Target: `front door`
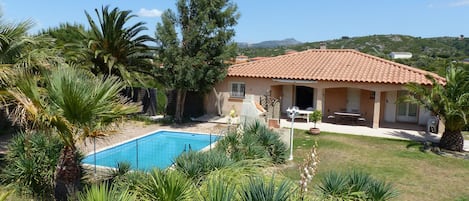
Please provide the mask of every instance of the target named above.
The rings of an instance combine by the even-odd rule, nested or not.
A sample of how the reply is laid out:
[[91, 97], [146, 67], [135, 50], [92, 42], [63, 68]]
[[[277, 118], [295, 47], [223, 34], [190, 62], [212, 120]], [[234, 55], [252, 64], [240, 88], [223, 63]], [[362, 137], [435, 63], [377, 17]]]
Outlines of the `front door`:
[[296, 106], [300, 107], [299, 108], [304, 110], [305, 109], [312, 107], [314, 108], [313, 99], [314, 101], [314, 89], [309, 87], [301, 86], [296, 86], [296, 100]]
[[[418, 118], [417, 119], [418, 108], [417, 104], [405, 103], [398, 103], [397, 106], [397, 121], [404, 122], [410, 122], [414, 123], [417, 122]], [[408, 94], [407, 93], [406, 91], [399, 91], [398, 93], [398, 97], [404, 96]]]

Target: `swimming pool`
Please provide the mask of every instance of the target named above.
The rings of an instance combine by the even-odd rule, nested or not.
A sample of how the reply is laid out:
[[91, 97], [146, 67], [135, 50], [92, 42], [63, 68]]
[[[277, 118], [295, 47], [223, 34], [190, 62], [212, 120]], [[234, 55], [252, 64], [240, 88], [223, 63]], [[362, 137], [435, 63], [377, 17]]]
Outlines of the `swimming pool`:
[[[167, 168], [172, 164], [175, 158], [185, 151], [191, 150], [198, 151], [209, 146], [218, 139], [218, 136], [205, 134], [160, 130], [142, 137], [105, 149], [96, 153], [96, 165], [101, 166], [115, 168], [117, 167], [117, 163], [125, 161], [130, 163], [132, 169], [145, 170], [149, 170], [154, 167], [161, 168]], [[94, 159], [95, 155], [93, 153], [86, 156], [82, 163], [90, 165], [94, 165]]]

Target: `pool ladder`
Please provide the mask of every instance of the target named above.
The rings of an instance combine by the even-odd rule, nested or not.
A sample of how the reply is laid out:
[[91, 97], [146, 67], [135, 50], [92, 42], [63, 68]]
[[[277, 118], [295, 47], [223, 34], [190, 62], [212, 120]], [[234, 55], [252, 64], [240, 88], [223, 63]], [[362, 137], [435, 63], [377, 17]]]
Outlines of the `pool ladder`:
[[[183, 152], [190, 151], [192, 151], [191, 144], [187, 144], [186, 145], [185, 143]], [[187, 145], [188, 145], [188, 151], [187, 149]]]

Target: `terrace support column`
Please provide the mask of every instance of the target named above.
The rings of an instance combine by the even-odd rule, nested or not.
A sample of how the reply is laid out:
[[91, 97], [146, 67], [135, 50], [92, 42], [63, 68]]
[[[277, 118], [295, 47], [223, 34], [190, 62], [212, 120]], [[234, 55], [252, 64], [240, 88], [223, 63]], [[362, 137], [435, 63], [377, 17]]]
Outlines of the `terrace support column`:
[[323, 88], [316, 88], [316, 98], [315, 109], [321, 111], [321, 113], [323, 109], [323, 105], [324, 89]]
[[379, 128], [380, 120], [380, 107], [381, 91], [375, 91], [374, 107], [373, 114], [373, 118], [372, 127], [373, 129], [377, 129]]

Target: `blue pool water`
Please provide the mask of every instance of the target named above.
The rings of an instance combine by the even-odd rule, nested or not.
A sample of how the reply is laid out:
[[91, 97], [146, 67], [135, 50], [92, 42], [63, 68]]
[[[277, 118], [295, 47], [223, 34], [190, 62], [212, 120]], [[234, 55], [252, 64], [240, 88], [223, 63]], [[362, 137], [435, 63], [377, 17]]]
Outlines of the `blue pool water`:
[[[96, 153], [96, 166], [117, 167], [117, 163], [123, 161], [131, 163], [131, 169], [148, 170], [155, 167], [162, 168], [168, 168], [173, 162], [175, 158], [185, 151], [191, 150], [196, 151], [200, 150], [208, 146], [212, 143], [217, 140], [218, 136], [184, 132], [164, 131], [159, 131], [154, 133], [125, 143], [100, 151]], [[89, 154], [83, 161], [85, 164], [94, 165], [94, 154]]]

